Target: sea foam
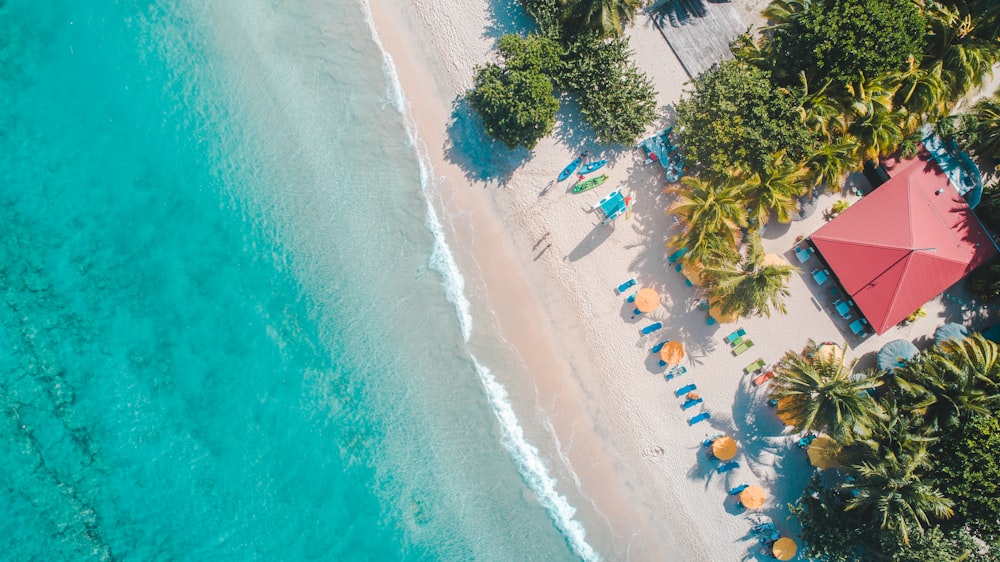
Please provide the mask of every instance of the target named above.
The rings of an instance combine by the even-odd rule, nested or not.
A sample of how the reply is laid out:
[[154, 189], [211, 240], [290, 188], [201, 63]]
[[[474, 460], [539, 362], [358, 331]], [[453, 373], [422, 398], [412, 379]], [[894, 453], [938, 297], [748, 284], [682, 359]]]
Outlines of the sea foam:
[[[499, 422], [502, 444], [509, 452], [523, 480], [538, 499], [575, 554], [585, 561], [600, 561], [601, 557], [586, 540], [586, 532], [582, 524], [574, 519], [576, 509], [556, 489], [557, 481], [550, 474], [537, 448], [529, 443], [511, 405], [507, 391], [496, 379], [488, 367], [480, 363], [471, 350], [467, 348], [494, 414]], [[470, 340], [473, 321], [470, 302], [465, 295], [465, 281], [446, 241], [444, 231], [430, 198], [435, 187], [425, 149], [417, 134], [415, 125], [392, 58], [382, 45], [367, 2], [360, 0], [373, 39], [383, 55], [383, 70], [388, 84], [386, 94], [389, 101], [406, 121], [409, 142], [417, 154], [420, 180], [427, 204], [427, 226], [434, 238], [434, 248], [428, 265], [440, 274], [447, 299], [454, 305], [464, 340], [467, 345]]]

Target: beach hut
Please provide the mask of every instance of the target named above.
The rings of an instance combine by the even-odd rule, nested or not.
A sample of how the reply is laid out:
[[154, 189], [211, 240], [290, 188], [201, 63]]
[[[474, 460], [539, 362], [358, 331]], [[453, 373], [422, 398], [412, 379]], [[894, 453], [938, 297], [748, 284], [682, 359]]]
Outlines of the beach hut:
[[822, 470], [834, 467], [838, 464], [837, 457], [841, 449], [838, 443], [828, 436], [822, 435], [813, 440], [810, 444], [807, 452], [810, 462], [813, 466]]
[[739, 503], [744, 507], [751, 510], [756, 510], [763, 506], [766, 498], [766, 495], [763, 489], [755, 485], [750, 485], [739, 494]]
[[684, 356], [684, 349], [682, 344], [677, 341], [669, 341], [661, 348], [660, 353], [661, 360], [666, 364], [675, 365], [679, 363]]
[[646, 287], [637, 292], [634, 302], [636, 309], [643, 313], [653, 312], [659, 305], [659, 295], [654, 289]]
[[880, 369], [891, 373], [895, 369], [904, 365], [904, 363], [919, 354], [919, 351], [914, 344], [907, 340], [898, 339], [889, 342], [883, 346], [877, 355], [877, 363]]
[[732, 437], [724, 436], [715, 440], [712, 444], [712, 452], [713, 456], [720, 460], [725, 461], [731, 460], [736, 455], [737, 449], [737, 443]]
[[939, 346], [946, 341], [961, 341], [968, 337], [969, 333], [966, 327], [960, 324], [950, 322], [942, 325], [936, 329], [934, 334], [935, 342]]
[[784, 536], [773, 543], [772, 548], [772, 553], [775, 558], [782, 561], [789, 561], [797, 554], [797, 544], [790, 538]]

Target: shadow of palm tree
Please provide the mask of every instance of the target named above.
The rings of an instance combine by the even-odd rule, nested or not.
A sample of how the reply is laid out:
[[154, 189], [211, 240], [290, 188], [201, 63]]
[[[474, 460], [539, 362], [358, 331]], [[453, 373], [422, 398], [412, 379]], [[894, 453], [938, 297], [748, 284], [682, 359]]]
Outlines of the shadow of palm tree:
[[582, 239], [578, 244], [565, 258], [570, 261], [577, 261], [588, 255], [595, 249], [608, 239], [613, 231], [613, 227], [609, 225], [603, 225], [598, 223], [587, 236]]
[[483, 37], [495, 39], [507, 34], [514, 33], [523, 34], [537, 31], [537, 24], [533, 18], [525, 12], [520, 2], [511, 2], [507, 0], [490, 0], [487, 7], [487, 15], [488, 21], [483, 33]]

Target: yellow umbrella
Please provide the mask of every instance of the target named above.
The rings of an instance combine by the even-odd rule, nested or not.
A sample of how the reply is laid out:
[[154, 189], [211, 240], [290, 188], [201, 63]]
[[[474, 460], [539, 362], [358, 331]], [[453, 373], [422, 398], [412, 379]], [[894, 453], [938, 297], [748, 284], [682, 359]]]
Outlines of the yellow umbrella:
[[752, 510], [758, 509], [763, 505], [766, 498], [766, 495], [763, 489], [755, 485], [749, 486], [740, 493], [739, 498], [740, 503], [746, 508]]
[[840, 346], [832, 343], [823, 343], [818, 348], [815, 355], [820, 358], [826, 361], [839, 361], [843, 359], [844, 350]]
[[656, 309], [659, 305], [659, 295], [653, 288], [642, 288], [636, 295], [634, 303], [636, 307], [640, 312], [647, 313]]
[[662, 361], [668, 364], [678, 364], [684, 356], [684, 352], [683, 345], [677, 341], [669, 341], [660, 349], [660, 356]]
[[712, 452], [714, 456], [720, 460], [726, 461], [731, 459], [736, 455], [737, 449], [737, 444], [735, 440], [727, 435], [716, 439], [712, 444]]
[[818, 437], [811, 442], [807, 451], [811, 464], [821, 470], [830, 468], [838, 464], [837, 457], [840, 451], [840, 445], [830, 437], [824, 435]]
[[737, 314], [731, 313], [723, 313], [720, 303], [710, 303], [709, 315], [720, 323], [730, 323], [735, 322], [739, 318]]
[[789, 265], [787, 261], [783, 259], [780, 255], [774, 253], [765, 255], [762, 261], [762, 265], [766, 266], [771, 265]]
[[688, 262], [684, 262], [681, 272], [693, 285], [698, 286], [701, 284], [701, 271], [703, 270], [703, 266], [697, 263]]
[[797, 420], [794, 414], [788, 410], [791, 404], [791, 397], [786, 397], [778, 401], [777, 408], [777, 415], [782, 422], [789, 426], [794, 426]]
[[772, 547], [772, 553], [778, 560], [785, 561], [791, 560], [797, 552], [797, 545], [791, 538], [783, 537], [775, 541]]

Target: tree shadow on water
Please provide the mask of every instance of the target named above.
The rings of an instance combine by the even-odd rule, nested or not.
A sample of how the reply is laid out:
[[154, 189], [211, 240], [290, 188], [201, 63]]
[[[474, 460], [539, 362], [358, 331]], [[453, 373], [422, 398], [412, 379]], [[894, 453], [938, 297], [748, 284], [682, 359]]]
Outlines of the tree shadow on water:
[[471, 183], [494, 183], [501, 188], [510, 181], [514, 171], [524, 165], [531, 158], [531, 151], [524, 148], [510, 150], [501, 142], [492, 140], [486, 133], [478, 116], [468, 103], [464, 96], [457, 96], [452, 104], [452, 114], [447, 126], [447, 133], [444, 149], [445, 159], [462, 169], [465, 178]]

